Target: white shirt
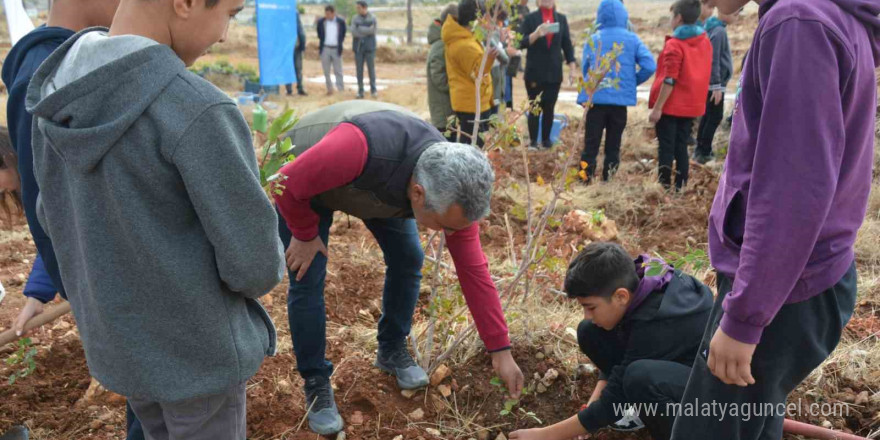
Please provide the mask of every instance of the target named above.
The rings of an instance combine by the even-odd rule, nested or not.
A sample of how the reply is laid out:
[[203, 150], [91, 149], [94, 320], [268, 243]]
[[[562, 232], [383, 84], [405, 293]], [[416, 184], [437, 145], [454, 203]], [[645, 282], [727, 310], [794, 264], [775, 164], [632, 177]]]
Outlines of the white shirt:
[[324, 47], [338, 47], [339, 43], [338, 40], [338, 24], [335, 18], [333, 20], [329, 20], [325, 19], [324, 26], [325, 27], [324, 32], [325, 39], [324, 40]]

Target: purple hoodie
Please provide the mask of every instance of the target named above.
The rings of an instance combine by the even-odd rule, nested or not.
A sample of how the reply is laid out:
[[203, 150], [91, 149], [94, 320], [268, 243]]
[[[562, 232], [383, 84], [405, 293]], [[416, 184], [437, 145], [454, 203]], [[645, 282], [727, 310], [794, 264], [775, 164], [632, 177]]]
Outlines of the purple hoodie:
[[724, 315], [720, 324], [725, 333], [741, 342], [757, 344], [763, 331], [783, 305], [806, 300], [833, 286], [853, 264], [855, 236], [864, 218], [872, 177], [875, 114], [877, 105], [875, 67], [880, 65], [880, 0], [765, 0], [760, 9], [760, 21], [743, 71], [742, 90], [736, 106], [727, 159], [708, 223], [711, 264], [721, 273], [734, 279], [733, 287], [723, 303]]
[[[674, 267], [668, 264], [664, 260], [657, 258], [653, 258], [646, 254], [642, 254], [634, 260], [636, 271], [640, 281], [637, 289], [633, 294], [632, 299], [625, 313], [627, 315], [631, 313], [641, 305], [651, 292], [662, 290], [671, 281], [674, 275]], [[651, 263], [657, 263], [665, 267], [664, 272], [657, 276], [645, 276], [646, 266]]]

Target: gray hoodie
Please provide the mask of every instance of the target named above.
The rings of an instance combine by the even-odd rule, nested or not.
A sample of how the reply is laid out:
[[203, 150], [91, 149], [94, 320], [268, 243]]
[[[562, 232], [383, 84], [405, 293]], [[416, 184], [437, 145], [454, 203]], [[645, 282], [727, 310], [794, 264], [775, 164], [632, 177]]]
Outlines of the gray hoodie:
[[155, 401], [175, 401], [224, 391], [254, 376], [265, 356], [275, 351], [275, 329], [268, 315], [256, 299], [268, 292], [283, 278], [284, 265], [275, 212], [261, 188], [249, 129], [234, 103], [214, 86], [191, 73], [169, 47], [135, 36], [107, 38], [91, 28], [69, 39], [40, 66], [29, 86], [26, 106], [36, 119], [33, 140], [35, 174], [41, 190], [37, 208], [39, 219], [55, 245], [61, 272], [82, 339], [91, 375], [111, 390], [123, 395]]
[[377, 19], [369, 12], [364, 16], [359, 14], [355, 14], [351, 22], [351, 30], [353, 38], [353, 52], [360, 53], [372, 52], [376, 50], [377, 42], [376, 44]]

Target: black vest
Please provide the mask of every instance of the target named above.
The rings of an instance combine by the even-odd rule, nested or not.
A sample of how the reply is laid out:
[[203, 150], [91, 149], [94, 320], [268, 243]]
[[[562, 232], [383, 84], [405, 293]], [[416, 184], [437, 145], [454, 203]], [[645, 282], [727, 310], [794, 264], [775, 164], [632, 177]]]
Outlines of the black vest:
[[397, 106], [373, 102], [365, 105], [363, 101], [350, 101], [333, 105], [303, 117], [294, 129], [288, 134], [296, 146], [294, 152], [297, 156], [308, 149], [339, 123], [347, 122], [357, 126], [364, 134], [367, 141], [368, 151], [367, 159], [361, 175], [348, 185], [330, 190], [315, 197], [312, 203], [327, 209], [338, 210], [362, 219], [379, 218], [412, 217], [412, 209], [407, 194], [408, 185], [419, 157], [429, 146], [446, 140], [437, 129], [408, 111]]

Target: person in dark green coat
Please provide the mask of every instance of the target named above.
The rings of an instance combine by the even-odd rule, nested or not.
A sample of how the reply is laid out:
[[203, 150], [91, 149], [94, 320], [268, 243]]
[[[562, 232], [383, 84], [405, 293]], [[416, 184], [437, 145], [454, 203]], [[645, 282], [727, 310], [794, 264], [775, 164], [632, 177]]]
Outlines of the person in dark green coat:
[[[426, 65], [428, 90], [428, 100], [431, 117], [431, 122], [440, 132], [445, 134], [449, 117], [454, 114], [451, 104], [445, 57], [445, 46], [441, 36], [442, 25], [448, 15], [457, 16], [457, 5], [453, 3], [448, 5], [443, 11], [441, 17], [432, 21], [428, 31], [428, 40], [430, 47]], [[448, 137], [452, 141], [451, 133]]]

